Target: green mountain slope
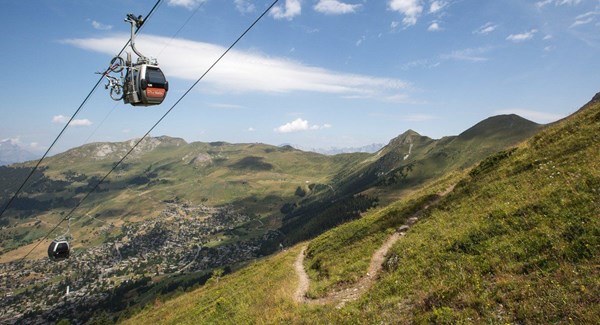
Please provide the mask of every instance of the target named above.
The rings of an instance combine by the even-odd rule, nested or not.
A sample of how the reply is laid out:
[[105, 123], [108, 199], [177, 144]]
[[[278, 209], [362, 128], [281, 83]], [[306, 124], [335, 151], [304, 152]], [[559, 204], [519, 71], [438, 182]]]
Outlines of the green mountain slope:
[[[600, 316], [600, 268], [600, 100], [594, 100], [572, 116], [541, 131], [531, 139], [515, 148], [497, 153], [485, 159], [463, 176], [450, 176], [415, 192], [405, 200], [329, 231], [312, 241], [253, 264], [241, 271], [211, 282], [204, 287], [154, 308], [147, 308], [127, 323], [334, 323], [533, 323], [596, 323]], [[387, 255], [382, 273], [377, 276], [373, 287], [356, 300], [341, 305], [295, 302], [293, 298], [299, 282], [293, 266], [302, 246], [308, 245], [304, 268], [308, 270], [312, 287], [320, 288], [313, 295], [324, 295], [335, 287], [342, 289], [365, 275], [367, 263], [354, 263], [369, 258], [385, 238], [417, 212], [419, 219], [391, 249]], [[452, 192], [427, 209], [439, 190], [455, 183], [460, 178]]]
[[[286, 147], [277, 147], [261, 144], [231, 144], [222, 142], [206, 143], [187, 143], [182, 139], [164, 136], [145, 139], [83, 205], [79, 210], [80, 214], [91, 215], [108, 223], [122, 224], [156, 217], [165, 208], [165, 202], [175, 200], [199, 203], [210, 206], [229, 204], [242, 208], [248, 213], [263, 217], [273, 230], [280, 227], [286, 238], [273, 238], [272, 242], [265, 244], [273, 251], [281, 241], [291, 244], [303, 238], [309, 238], [344, 221], [355, 219], [359, 213], [375, 205], [379, 197], [384, 198], [390, 193], [395, 197], [398, 192], [416, 186], [452, 170], [468, 166], [490, 153], [504, 148], [534, 133], [539, 128], [536, 124], [515, 116], [500, 116], [487, 119], [456, 137], [433, 140], [409, 130], [390, 142], [384, 149], [373, 155], [362, 153], [327, 156]], [[21, 195], [12, 205], [0, 222], [14, 228], [0, 230], [0, 245], [4, 251], [31, 243], [42, 236], [92, 188], [138, 140], [116, 143], [91, 143], [48, 158]], [[33, 165], [31, 163], [0, 167], [0, 179], [4, 185], [0, 191], [0, 203], [5, 204]], [[98, 244], [91, 231], [79, 232], [76, 227], [74, 235], [82, 243]], [[355, 199], [355, 194], [367, 190], [375, 192]], [[118, 235], [117, 227], [111, 235]]]
[[[389, 228], [398, 226], [394, 214], [414, 212], [431, 200], [438, 200], [429, 186], [425, 192], [410, 193], [446, 173], [453, 172], [435, 187], [442, 189], [461, 173], [460, 169], [470, 165], [486, 153], [505, 148], [512, 138], [523, 138], [538, 130], [538, 125], [517, 118], [495, 117], [473, 128], [471, 137], [449, 137], [436, 141], [409, 130], [376, 154], [344, 154], [331, 157], [297, 150], [290, 147], [276, 147], [262, 144], [188, 143], [181, 139], [162, 137], [146, 139], [78, 210], [71, 224], [72, 243], [78, 260], [67, 275], [43, 258], [49, 241], [40, 244], [22, 268], [35, 270], [31, 278], [5, 285], [11, 295], [2, 300], [15, 321], [50, 319], [57, 320], [68, 314], [54, 312], [39, 302], [41, 297], [53, 295], [52, 307], [59, 302], [56, 287], [65, 287], [71, 280], [80, 293], [70, 304], [79, 311], [76, 317], [88, 318], [95, 312], [116, 315], [128, 306], [139, 306], [152, 301], [157, 294], [174, 295], [176, 289], [192, 288], [196, 280], [203, 282], [208, 274], [218, 268], [235, 269], [242, 263], [271, 253], [317, 235], [344, 222], [360, 219], [362, 213], [374, 208], [382, 196], [383, 206], [399, 195], [412, 199], [364, 219], [365, 241], [354, 233], [353, 224], [339, 228], [348, 230], [338, 236], [347, 240], [334, 256], [318, 247], [320, 241], [334, 248], [333, 243], [320, 238], [311, 245], [306, 263], [315, 279], [309, 295], [319, 297], [342, 284], [355, 282], [369, 263], [369, 253], [384, 240]], [[136, 140], [117, 143], [93, 143], [49, 158], [35, 176], [34, 180], [1, 221], [0, 238], [2, 263], [22, 258], [98, 181], [131, 147]], [[0, 197], [6, 201], [32, 165], [22, 164], [0, 168], [0, 181], [11, 186], [0, 188]], [[1, 265], [5, 274], [21, 271], [17, 265], [6, 263]], [[23, 305], [36, 306], [36, 310], [17, 320]], [[355, 256], [357, 247], [367, 255], [349, 262], [347, 256]], [[335, 266], [341, 264], [353, 265], [351, 269]], [[58, 234], [67, 231], [64, 222]], [[513, 127], [516, 119], [523, 127]]]
[[290, 244], [310, 238], [340, 223], [357, 218], [359, 212], [363, 212], [379, 202], [386, 205], [403, 196], [409, 191], [448, 173], [470, 167], [490, 154], [507, 148], [531, 136], [540, 130], [541, 126], [515, 115], [502, 115], [489, 118], [479, 123], [457, 136], [446, 137], [436, 140], [423, 136], [412, 130], [407, 131], [389, 142], [383, 149], [363, 160], [344, 169], [334, 177], [330, 189], [326, 189], [326, 197], [315, 196], [310, 200], [301, 200], [295, 210], [287, 212], [282, 230], [286, 235], [285, 241]]
[[[159, 137], [146, 139], [86, 201], [76, 213], [75, 236], [80, 243], [94, 238], [92, 232], [78, 233], [86, 214], [109, 223], [135, 222], [156, 217], [172, 200], [212, 206], [231, 204], [249, 214], [265, 217], [270, 229], [278, 226], [277, 216], [284, 200], [295, 197], [295, 189], [313, 183], [328, 183], [332, 175], [359, 159], [363, 159], [366, 154], [349, 154], [332, 157], [296, 150], [290, 147], [277, 147], [263, 144], [193, 143], [187, 144], [184, 140], [167, 137]], [[135, 140], [118, 143], [95, 143], [76, 148], [47, 159], [20, 196], [2, 218], [2, 225], [15, 226], [0, 230], [0, 238], [3, 251], [34, 241], [59, 220], [95, 185], [134, 144]], [[0, 180], [4, 186], [0, 190], [0, 204], [4, 205], [28, 173], [31, 163], [0, 167]]]
[[347, 176], [343, 186], [349, 189], [366, 188], [374, 186], [382, 187], [405, 188], [420, 184], [446, 173], [451, 170], [469, 167], [489, 155], [493, 153], [513, 145], [530, 137], [539, 130], [540, 125], [515, 115], [501, 115], [489, 118], [475, 125], [457, 136], [445, 137], [439, 140], [435, 140], [422, 136], [411, 130], [390, 141], [388, 145], [378, 153], [377, 160], [367, 166]]

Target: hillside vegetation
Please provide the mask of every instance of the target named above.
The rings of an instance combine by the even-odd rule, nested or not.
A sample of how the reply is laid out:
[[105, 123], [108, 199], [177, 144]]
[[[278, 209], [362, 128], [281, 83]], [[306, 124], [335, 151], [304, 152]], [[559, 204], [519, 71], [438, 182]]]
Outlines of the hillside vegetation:
[[[325, 233], [309, 243], [304, 243], [270, 258], [266, 258], [221, 279], [215, 278], [198, 290], [143, 311], [126, 323], [316, 323], [484, 323], [501, 324], [596, 323], [600, 316], [600, 256], [600, 95], [573, 115], [541, 131], [526, 142], [488, 157], [467, 173], [452, 175], [426, 186], [388, 208], [370, 212], [361, 218]], [[419, 220], [392, 248], [384, 263], [384, 267], [375, 284], [365, 295], [338, 308], [333, 304], [318, 305], [293, 302], [293, 296], [298, 283], [293, 264], [302, 247], [308, 246], [305, 266], [311, 277], [312, 295], [319, 296], [334, 288], [348, 285], [365, 273], [369, 258], [380, 243], [409, 217], [420, 211]], [[440, 189], [456, 181], [454, 190], [429, 209], [424, 209]]]
[[[159, 217], [168, 202], [188, 202], [210, 206], [231, 205], [267, 225], [267, 229], [277, 229], [280, 237], [274, 237], [264, 244], [266, 253], [274, 251], [279, 244], [291, 245], [313, 237], [341, 223], [356, 219], [364, 212], [382, 202], [386, 204], [408, 191], [448, 172], [469, 167], [487, 155], [507, 147], [537, 132], [539, 125], [514, 115], [502, 115], [486, 119], [459, 135], [436, 140], [408, 131], [393, 140], [376, 154], [357, 153], [328, 156], [297, 150], [288, 146], [278, 147], [262, 144], [231, 144], [223, 142], [201, 143], [187, 143], [182, 139], [164, 136], [145, 139], [131, 154], [88, 198], [74, 216], [72, 233], [78, 247], [92, 247], [110, 238], [120, 236], [121, 226]], [[3, 253], [0, 260], [6, 262], [24, 255], [38, 238], [42, 237], [70, 211], [130, 149], [138, 140], [116, 143], [91, 143], [46, 159], [0, 221], [0, 242]], [[0, 180], [5, 186], [0, 189], [0, 206], [5, 205], [34, 165], [30, 163], [0, 167]], [[112, 227], [106, 238], [100, 238], [95, 230], [108, 224]], [[40, 257], [46, 253], [42, 244], [31, 256]]]
[[[126, 317], [155, 299], [162, 300], [203, 285], [212, 272], [227, 274], [248, 262], [314, 238], [330, 229], [369, 214], [356, 235], [352, 224], [338, 229], [336, 242], [321, 238], [312, 242], [308, 250], [307, 271], [314, 278], [308, 296], [329, 298], [331, 290], [348, 289], [346, 285], [362, 286], [361, 293], [373, 284], [361, 277], [367, 264], [371, 274], [379, 273], [381, 261], [393, 242], [386, 236], [411, 213], [421, 214], [422, 205], [440, 201], [437, 194], [454, 184], [464, 171], [486, 155], [506, 148], [538, 131], [541, 126], [514, 115], [490, 117], [459, 135], [435, 140], [408, 130], [375, 154], [359, 153], [328, 156], [297, 150], [288, 146], [277, 147], [263, 144], [192, 143], [166, 136], [148, 138], [141, 142], [101, 185], [96, 185], [138, 141], [134, 139], [118, 143], [93, 143], [47, 158], [18, 197], [0, 220], [1, 274], [22, 274], [17, 281], [4, 281], [1, 289], [7, 293], [1, 300], [4, 307], [0, 319], [12, 322], [56, 321], [66, 317], [72, 320], [93, 318], [99, 321]], [[73, 266], [66, 270], [44, 258], [51, 239], [68, 232], [65, 221], [45, 241], [40, 242], [94, 187], [93, 192], [72, 216], [69, 233], [74, 258], [64, 262]], [[6, 202], [33, 166], [32, 162], [0, 167], [0, 202]], [[387, 243], [374, 262], [368, 255], [383, 242]], [[64, 301], [62, 292], [66, 285], [78, 292]], [[333, 256], [327, 247], [345, 242]], [[308, 277], [301, 266], [304, 260], [296, 258], [305, 281]], [[22, 258], [32, 250], [23, 264], [10, 262]], [[409, 198], [384, 208], [399, 198]], [[383, 210], [372, 214], [379, 205]]]
[[349, 164], [332, 178], [330, 190], [321, 195], [302, 200], [286, 213], [281, 231], [285, 234], [284, 242], [291, 244], [310, 239], [339, 224], [359, 218], [359, 214], [374, 206], [385, 206], [407, 195], [414, 189], [443, 177], [449, 173], [458, 172], [471, 167], [479, 161], [489, 155], [512, 146], [538, 132], [542, 126], [515, 115], [498, 115], [480, 122], [457, 136], [451, 136], [436, 140], [420, 135], [416, 131], [409, 130], [393, 139], [380, 151], [352, 164]]
[[[95, 234], [91, 231], [108, 223], [116, 224], [111, 235], [116, 236], [122, 224], [156, 218], [170, 201], [189, 202], [211, 206], [231, 205], [245, 213], [257, 216], [272, 229], [279, 226], [279, 209], [288, 199], [296, 197], [295, 191], [299, 186], [306, 187], [311, 184], [328, 183], [332, 175], [369, 154], [348, 154], [332, 157], [296, 150], [290, 147], [277, 147], [263, 144], [187, 143], [183, 140], [164, 136], [145, 140], [85, 202], [74, 216], [73, 233], [79, 245], [87, 245], [88, 241], [97, 244]], [[3, 217], [0, 226], [10, 226], [0, 230], [0, 242], [3, 252], [33, 242], [44, 234], [78, 203], [134, 144], [134, 140], [120, 143], [95, 143], [76, 148], [47, 159]], [[4, 186], [0, 191], [0, 207], [5, 204], [29, 172], [29, 163], [0, 167], [0, 180]], [[12, 253], [8, 259], [25, 255], [23, 250]], [[45, 247], [40, 247], [39, 255], [45, 254]], [[81, 216], [82, 214], [96, 217], [92, 219]]]
[[470, 167], [487, 156], [498, 151], [517, 144], [538, 132], [541, 126], [516, 115], [500, 115], [488, 118], [480, 122], [456, 136], [449, 136], [436, 140], [420, 135], [414, 131], [410, 130], [393, 139], [381, 151], [365, 160], [354, 169], [343, 170], [338, 176], [341, 190], [354, 193], [375, 188], [380, 195], [395, 189], [408, 189], [440, 177], [451, 171]]

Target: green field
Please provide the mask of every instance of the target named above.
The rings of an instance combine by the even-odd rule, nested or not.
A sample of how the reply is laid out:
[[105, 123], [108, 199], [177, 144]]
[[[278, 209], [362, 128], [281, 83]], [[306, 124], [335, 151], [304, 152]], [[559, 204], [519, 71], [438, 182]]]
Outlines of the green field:
[[[146, 223], [166, 230], [171, 219], [164, 209], [175, 209], [180, 220], [187, 220], [183, 207], [230, 207], [244, 217], [224, 230], [205, 235], [202, 246], [209, 250], [246, 241], [260, 241], [257, 257], [288, 249], [274, 256], [228, 266], [238, 271], [222, 276], [217, 274], [202, 287], [208, 268], [187, 276], [168, 274], [180, 260], [167, 261], [165, 274], [151, 278], [158, 271], [144, 269], [144, 263], [131, 269], [133, 281], [120, 283], [113, 290], [115, 305], [105, 302], [96, 307], [95, 318], [115, 321], [136, 314], [133, 323], [152, 321], [172, 323], [266, 323], [279, 322], [290, 323], [455, 322], [486, 321], [519, 322], [523, 319], [515, 308], [498, 316], [489, 306], [502, 302], [496, 286], [496, 273], [505, 281], [522, 281], [522, 270], [536, 273], [547, 264], [537, 264], [518, 245], [533, 245], [544, 238], [521, 228], [523, 221], [508, 221], [515, 215], [543, 225], [541, 234], [551, 234], [555, 230], [535, 213], [564, 215], [563, 205], [538, 208], [549, 197], [578, 195], [581, 185], [558, 195], [549, 189], [569, 190], [554, 173], [547, 183], [537, 169], [565, 158], [583, 162], [586, 175], [596, 175], [597, 162], [585, 155], [597, 154], [597, 139], [570, 125], [574, 121], [594, 130], [583, 116], [596, 109], [595, 105], [559, 125], [543, 127], [514, 115], [497, 116], [484, 120], [459, 135], [434, 140], [410, 130], [391, 140], [388, 145], [375, 154], [358, 153], [330, 156], [262, 144], [190, 143], [166, 136], [146, 139], [78, 209], [71, 224], [72, 245], [79, 250], [129, 239], [125, 232]], [[117, 143], [94, 143], [48, 158], [3, 220], [1, 232], [2, 263], [20, 258], [54, 225], [60, 221], [136, 141]], [[335, 293], [362, 285], [374, 253], [398, 228], [417, 215], [420, 221], [390, 249], [382, 273], [375, 276], [360, 298], [337, 307]], [[306, 299], [325, 299], [328, 303], [299, 303], [294, 300], [298, 279], [293, 265], [303, 247], [307, 247], [303, 265], [311, 282]], [[31, 164], [0, 167], [0, 179], [8, 184], [0, 193], [6, 201]], [[594, 235], [587, 234], [587, 225], [566, 237], [583, 241], [579, 244], [595, 253]], [[545, 309], [543, 321], [563, 318]], [[42, 244], [30, 257], [43, 258], [46, 249]], [[576, 317], [586, 320], [591, 316], [581, 308]], [[145, 243], [153, 241], [148, 232], [153, 228], [144, 228]], [[595, 293], [596, 288], [587, 279], [583, 287]], [[561, 232], [571, 222], [559, 218]], [[129, 247], [128, 256], [136, 256], [135, 248]], [[575, 303], [573, 296], [562, 295], [570, 303]], [[495, 265], [513, 258], [519, 262]], [[67, 230], [64, 223], [54, 236]], [[536, 311], [540, 302], [531, 300]], [[174, 235], [181, 228], [169, 228]], [[495, 247], [507, 247], [500, 254]], [[204, 212], [193, 216], [204, 219]], [[581, 261], [589, 261], [586, 252]], [[595, 272], [588, 264], [586, 272]], [[565, 168], [560, 176], [569, 175]]]
[[[174, 324], [213, 323], [448, 323], [533, 323], [596, 323], [600, 315], [599, 253], [600, 245], [600, 101], [590, 103], [572, 116], [543, 130], [526, 142], [488, 157], [467, 173], [455, 175], [428, 185], [386, 208], [371, 211], [361, 218], [329, 231], [313, 240], [261, 261], [192, 292], [153, 308], [149, 307], [127, 323], [153, 322]], [[311, 277], [312, 295], [321, 296], [332, 288], [350, 284], [365, 272], [370, 255], [403, 219], [428, 201], [446, 185], [458, 181], [454, 190], [420, 217], [419, 221], [393, 246], [373, 287], [362, 297], [339, 308], [332, 304], [317, 305], [294, 302], [293, 297], [298, 280], [292, 265], [303, 245], [309, 245], [305, 266]]]

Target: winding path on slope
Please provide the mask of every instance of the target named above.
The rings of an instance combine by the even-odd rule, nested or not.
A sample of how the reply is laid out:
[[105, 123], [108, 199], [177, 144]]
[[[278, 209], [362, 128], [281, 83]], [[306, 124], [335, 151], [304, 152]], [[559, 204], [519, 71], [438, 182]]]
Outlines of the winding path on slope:
[[304, 246], [296, 259], [294, 264], [294, 268], [299, 278], [299, 284], [294, 296], [294, 300], [298, 302], [307, 302], [309, 298], [306, 298], [306, 293], [309, 288], [309, 278], [303, 266], [304, 256], [305, 256], [306, 246]]
[[408, 218], [406, 224], [398, 228], [396, 232], [386, 239], [380, 248], [372, 255], [369, 267], [366, 274], [356, 283], [348, 287], [328, 293], [325, 297], [314, 299], [306, 297], [310, 284], [310, 280], [304, 268], [303, 264], [305, 256], [306, 246], [304, 246], [295, 261], [294, 268], [299, 279], [298, 287], [294, 295], [294, 300], [299, 303], [320, 304], [328, 304], [337, 303], [338, 308], [342, 307], [346, 302], [356, 300], [374, 284], [377, 276], [380, 272], [386, 256], [389, 250], [405, 233], [413, 224], [417, 222], [420, 215], [432, 206], [438, 204], [440, 200], [454, 189], [454, 184], [443, 192], [438, 194], [438, 198], [428, 204]]

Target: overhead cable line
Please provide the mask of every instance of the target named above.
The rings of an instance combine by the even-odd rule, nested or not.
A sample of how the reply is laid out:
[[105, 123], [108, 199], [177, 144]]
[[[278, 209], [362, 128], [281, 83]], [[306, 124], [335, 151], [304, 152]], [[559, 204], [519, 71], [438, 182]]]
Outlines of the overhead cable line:
[[193, 89], [222, 59], [270, 10], [275, 6], [279, 0], [275, 0], [269, 7], [263, 11], [261, 15], [257, 17], [249, 27], [230, 45], [215, 61], [182, 95], [162, 116], [130, 149], [112, 168], [107, 174], [102, 177], [91, 190], [87, 192], [85, 196], [81, 199], [61, 221], [57, 224], [22, 258], [18, 261], [20, 262], [24, 261], [42, 242], [48, 238], [50, 234], [56, 230], [63, 222], [69, 220], [71, 216], [74, 212], [107, 178], [135, 149], [166, 117]]
[[[63, 134], [67, 128], [75, 118], [87, 102], [88, 100], [96, 90], [103, 79], [105, 75], [102, 75], [87, 95], [74, 113], [43, 155], [36, 164], [22, 183], [14, 194], [0, 212], [0, 218], [2, 216], [23, 189], [26, 184], [33, 175], [40, 165]], [[144, 23], [148, 20], [163, 0], [157, 0], [157, 1], [147, 15], [144, 21]], [[130, 42], [130, 39], [123, 47], [117, 56], [120, 56], [122, 52], [126, 49]], [[142, 24], [135, 32], [136, 35], [139, 31], [145, 24]]]
[[98, 124], [94, 130], [86, 139], [83, 143], [85, 145], [86, 143], [87, 145], [90, 140], [96, 133], [108, 118], [115, 110], [120, 104], [118, 101], [117, 103], [115, 103], [113, 107], [105, 116], [102, 121]]
[[170, 45], [173, 40], [183, 29], [196, 14], [203, 6], [206, 2], [201, 2], [192, 13], [180, 27], [172, 36], [170, 39], [164, 46], [161, 50], [156, 57], [159, 58], [160, 56], [166, 48]]

